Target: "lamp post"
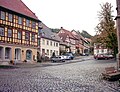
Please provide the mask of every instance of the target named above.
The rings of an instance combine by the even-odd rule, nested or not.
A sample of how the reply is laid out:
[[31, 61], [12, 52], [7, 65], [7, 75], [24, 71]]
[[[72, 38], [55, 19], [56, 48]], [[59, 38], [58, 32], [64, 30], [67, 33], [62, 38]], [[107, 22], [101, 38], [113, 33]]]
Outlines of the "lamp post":
[[117, 8], [116, 7], [117, 13], [116, 19], [117, 27], [117, 33], [118, 45], [118, 57], [117, 64], [117, 68], [120, 69], [120, 0], [116, 0]]

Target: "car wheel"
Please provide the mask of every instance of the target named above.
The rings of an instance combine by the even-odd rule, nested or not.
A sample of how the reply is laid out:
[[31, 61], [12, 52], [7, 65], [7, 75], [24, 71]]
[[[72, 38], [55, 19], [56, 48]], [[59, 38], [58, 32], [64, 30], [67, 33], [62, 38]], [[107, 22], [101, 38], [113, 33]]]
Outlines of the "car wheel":
[[62, 60], [62, 62], [65, 62], [65, 60]]
[[96, 60], [99, 60], [99, 58], [96, 58]]
[[71, 57], [71, 60], [73, 60], [73, 57]]

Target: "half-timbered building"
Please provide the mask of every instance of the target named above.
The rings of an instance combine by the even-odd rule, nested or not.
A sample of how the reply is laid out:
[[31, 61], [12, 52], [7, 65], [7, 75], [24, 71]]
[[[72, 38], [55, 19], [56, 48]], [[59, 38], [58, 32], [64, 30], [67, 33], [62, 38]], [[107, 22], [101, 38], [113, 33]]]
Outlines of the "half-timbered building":
[[36, 49], [38, 45], [37, 44], [38, 27], [38, 23], [39, 21], [35, 14], [20, 0], [0, 0], [0, 61], [7, 61], [7, 62], [11, 60], [17, 60], [19, 62], [23, 62], [21, 61], [27, 60], [28, 62], [32, 61], [36, 61], [37, 49]]

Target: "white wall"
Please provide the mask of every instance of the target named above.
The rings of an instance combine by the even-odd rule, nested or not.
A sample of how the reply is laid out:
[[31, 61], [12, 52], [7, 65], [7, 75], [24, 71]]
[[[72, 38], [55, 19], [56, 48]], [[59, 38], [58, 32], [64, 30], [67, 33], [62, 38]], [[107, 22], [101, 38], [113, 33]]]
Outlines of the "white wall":
[[[40, 45], [41, 51], [41, 56], [42, 54], [42, 49], [45, 49], [45, 53], [47, 53], [47, 50], [49, 50], [49, 54], [47, 54], [48, 57], [52, 57], [51, 56], [54, 51], [55, 51], [55, 55], [59, 55], [59, 47], [60, 47], [59, 42], [51, 40], [44, 38], [41, 38], [41, 47]], [[50, 44], [47, 44], [47, 40], [49, 43]], [[58, 45], [58, 46], [56, 46], [56, 42]], [[44, 39], [45, 42], [43, 42], [43, 39]], [[51, 51], [51, 49], [52, 50], [52, 54]], [[52, 46], [51, 44], [52, 41]], [[44, 43], [44, 44], [43, 45], [43, 43]]]
[[108, 50], [106, 49], [94, 49], [94, 55], [97, 54], [104, 54], [108, 53]]

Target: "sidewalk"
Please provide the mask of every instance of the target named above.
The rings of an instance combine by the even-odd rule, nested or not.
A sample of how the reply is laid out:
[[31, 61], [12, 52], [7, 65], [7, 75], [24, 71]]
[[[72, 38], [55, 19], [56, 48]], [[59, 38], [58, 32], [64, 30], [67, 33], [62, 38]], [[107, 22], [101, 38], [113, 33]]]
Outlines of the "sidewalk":
[[15, 68], [29, 68], [42, 67], [53, 66], [66, 64], [73, 63], [80, 62], [91, 59], [91, 56], [87, 56], [87, 58], [84, 56], [78, 56], [76, 57], [72, 60], [67, 60], [64, 62], [60, 62], [52, 63], [51, 61], [45, 62], [40, 62], [42, 63], [36, 62], [38, 63], [31, 63], [33, 64], [29, 63], [16, 63], [15, 65], [9, 64], [11, 65], [7, 65]]
[[76, 57], [72, 60], [67, 60], [64, 62], [60, 62], [52, 63], [51, 61], [45, 62], [38, 63], [40, 62], [38, 62], [33, 64], [27, 63], [18, 63], [15, 65], [11, 65], [19, 68], [28, 68], [41, 67], [53, 66], [66, 64], [73, 63], [80, 62], [91, 59], [91, 56], [87, 56], [87, 58], [83, 56], [78, 56]]

